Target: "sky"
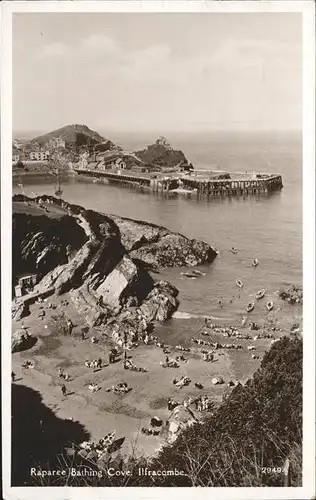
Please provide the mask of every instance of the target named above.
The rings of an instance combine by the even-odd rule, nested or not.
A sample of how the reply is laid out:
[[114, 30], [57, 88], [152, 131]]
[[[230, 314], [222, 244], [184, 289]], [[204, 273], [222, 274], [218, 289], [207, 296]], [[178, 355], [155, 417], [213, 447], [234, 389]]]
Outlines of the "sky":
[[13, 17], [13, 131], [49, 131], [71, 123], [87, 124], [90, 128], [127, 132], [149, 131], [164, 134], [168, 132], [237, 131], [284, 131], [301, 129], [302, 99], [301, 15], [296, 13], [145, 14], [39, 13], [16, 13]]

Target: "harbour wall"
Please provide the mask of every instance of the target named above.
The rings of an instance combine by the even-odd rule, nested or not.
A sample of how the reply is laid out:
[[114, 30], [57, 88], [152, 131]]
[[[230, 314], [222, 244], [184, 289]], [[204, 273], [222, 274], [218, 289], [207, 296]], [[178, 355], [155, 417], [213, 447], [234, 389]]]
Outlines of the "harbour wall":
[[179, 189], [185, 190], [208, 196], [232, 196], [270, 193], [282, 189], [283, 186], [281, 174], [250, 174], [244, 173], [232, 174], [233, 178], [227, 179], [213, 179], [208, 172], [203, 172], [203, 175], [194, 172], [190, 175], [180, 174], [163, 175], [143, 174], [135, 172], [131, 173], [123, 172], [113, 172], [83, 169], [77, 168], [75, 171], [77, 175], [92, 178], [100, 181], [106, 179], [108, 182], [146, 188], [154, 192], [167, 192]]

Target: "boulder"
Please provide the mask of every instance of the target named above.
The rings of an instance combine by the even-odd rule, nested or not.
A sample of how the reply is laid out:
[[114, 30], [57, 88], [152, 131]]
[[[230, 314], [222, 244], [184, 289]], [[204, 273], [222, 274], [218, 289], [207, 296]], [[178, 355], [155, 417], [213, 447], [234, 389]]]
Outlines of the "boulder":
[[70, 296], [80, 315], [85, 318], [86, 321], [89, 326], [97, 326], [105, 323], [111, 312], [104, 306], [99, 305], [98, 301], [98, 297], [94, 293], [90, 291], [88, 286], [85, 284], [79, 288], [75, 289], [70, 292]]
[[193, 412], [189, 408], [182, 405], [177, 405], [170, 415], [166, 425], [167, 427], [167, 431], [166, 436], [168, 443], [173, 443], [177, 438], [181, 431], [187, 427], [192, 425], [198, 421], [195, 417]]
[[172, 317], [173, 313], [177, 310], [179, 303], [177, 299], [178, 291], [174, 286], [164, 281], [159, 281], [161, 282], [156, 283], [153, 289], [146, 298], [142, 305], [139, 308], [141, 313], [148, 322], [157, 321], [164, 321]]
[[37, 339], [37, 338], [28, 334], [26, 330], [22, 328], [17, 330], [13, 333], [12, 332], [11, 341], [11, 352], [13, 353], [22, 351], [26, 350], [30, 348], [36, 343]]
[[139, 280], [139, 272], [137, 267], [129, 257], [123, 256], [120, 262], [98, 287], [95, 292], [103, 298], [104, 303], [112, 308], [114, 308], [120, 305], [124, 297], [127, 297], [133, 290], [134, 286]]
[[224, 381], [222, 377], [216, 377], [212, 378], [212, 384], [215, 385], [219, 385], [224, 383]]
[[24, 317], [30, 314], [29, 306], [25, 301], [21, 300], [22, 301], [14, 301], [12, 305], [12, 318], [14, 321], [18, 321]]

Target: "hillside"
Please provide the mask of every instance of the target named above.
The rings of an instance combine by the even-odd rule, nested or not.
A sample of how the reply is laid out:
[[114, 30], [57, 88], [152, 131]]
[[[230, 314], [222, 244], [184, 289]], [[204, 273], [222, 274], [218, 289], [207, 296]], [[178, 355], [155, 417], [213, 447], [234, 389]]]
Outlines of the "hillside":
[[151, 165], [156, 165], [162, 167], [166, 167], [170, 168], [175, 167], [182, 163], [186, 165], [189, 163], [185, 156], [183, 152], [179, 150], [174, 150], [164, 137], [162, 137], [157, 139], [155, 143], [142, 150], [136, 151], [133, 153], [144, 162]]
[[31, 142], [33, 144], [39, 144], [40, 146], [44, 145], [50, 141], [50, 140], [59, 138], [64, 140], [66, 144], [66, 147], [73, 147], [90, 146], [103, 145], [105, 150], [117, 148], [117, 146], [111, 141], [106, 139], [96, 132], [90, 129], [85, 125], [71, 124], [73, 125], [68, 125], [61, 128], [40, 136], [34, 138]]

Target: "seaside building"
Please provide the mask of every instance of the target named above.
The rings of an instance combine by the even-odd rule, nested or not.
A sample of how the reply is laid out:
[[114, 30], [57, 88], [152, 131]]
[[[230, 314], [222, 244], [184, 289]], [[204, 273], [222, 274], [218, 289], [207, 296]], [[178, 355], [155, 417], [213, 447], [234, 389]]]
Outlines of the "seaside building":
[[107, 151], [107, 152], [96, 154], [91, 155], [87, 152], [82, 153], [79, 158], [78, 168], [82, 169], [91, 170], [95, 169], [100, 171], [113, 170], [117, 171], [120, 170], [124, 170], [127, 168], [126, 163], [124, 160], [124, 156], [116, 151]]
[[48, 151], [31, 151], [29, 154], [29, 159], [35, 161], [46, 161], [48, 160], [50, 155]]
[[37, 275], [35, 274], [25, 274], [27, 275], [23, 275], [18, 279], [18, 283], [15, 287], [15, 297], [20, 297], [33, 290], [33, 289], [37, 282]]

